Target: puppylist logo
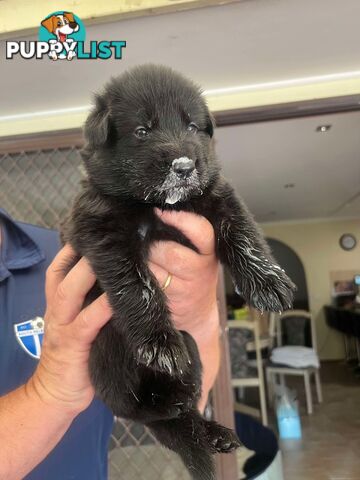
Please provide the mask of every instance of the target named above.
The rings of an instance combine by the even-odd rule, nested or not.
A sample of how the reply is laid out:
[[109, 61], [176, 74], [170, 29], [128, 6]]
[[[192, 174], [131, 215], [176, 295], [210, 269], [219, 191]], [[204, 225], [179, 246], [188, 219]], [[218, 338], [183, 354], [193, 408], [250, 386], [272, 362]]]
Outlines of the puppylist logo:
[[58, 11], [49, 15], [41, 22], [39, 30], [39, 41], [6, 41], [6, 59], [13, 59], [16, 55], [26, 59], [42, 59], [47, 57], [54, 61], [59, 60], [66, 60], [70, 61], [76, 58], [80, 60], [89, 59], [100, 59], [105, 60], [111, 58], [122, 59], [122, 51], [126, 46], [126, 41], [89, 41], [89, 48], [85, 48], [85, 27], [80, 18], [71, 12], [62, 11]]

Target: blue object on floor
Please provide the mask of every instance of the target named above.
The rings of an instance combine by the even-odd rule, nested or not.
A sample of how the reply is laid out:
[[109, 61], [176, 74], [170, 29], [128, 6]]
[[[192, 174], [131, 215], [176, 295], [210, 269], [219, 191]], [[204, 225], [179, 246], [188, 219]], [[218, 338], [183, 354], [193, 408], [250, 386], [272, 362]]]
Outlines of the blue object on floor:
[[248, 415], [237, 412], [235, 412], [235, 427], [237, 435], [246, 448], [255, 451], [255, 454], [246, 461], [243, 469], [246, 476], [246, 480], [253, 480], [263, 473], [272, 463], [279, 450], [277, 438], [271, 429], [262, 425], [259, 421]]
[[281, 439], [301, 439], [301, 426], [299, 413], [297, 403], [282, 402], [280, 401], [277, 407], [277, 419], [278, 427]]

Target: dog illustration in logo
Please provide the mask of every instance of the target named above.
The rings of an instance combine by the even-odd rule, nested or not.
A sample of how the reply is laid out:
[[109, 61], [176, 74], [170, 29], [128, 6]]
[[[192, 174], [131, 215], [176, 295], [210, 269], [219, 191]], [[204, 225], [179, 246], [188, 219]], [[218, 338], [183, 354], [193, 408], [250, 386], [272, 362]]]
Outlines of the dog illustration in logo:
[[[47, 29], [51, 33], [56, 36], [56, 40], [54, 39], [49, 40], [49, 43], [54, 43], [59, 42], [63, 44], [71, 44], [74, 40], [67, 36], [79, 31], [79, 25], [76, 21], [73, 13], [67, 12], [63, 12], [62, 14], [58, 14], [50, 16], [41, 22], [41, 25]], [[59, 55], [53, 49], [49, 54], [50, 58], [54, 60], [67, 58], [68, 60], [72, 60], [76, 56], [76, 52], [74, 50], [64, 51], [68, 53], [61, 52]]]

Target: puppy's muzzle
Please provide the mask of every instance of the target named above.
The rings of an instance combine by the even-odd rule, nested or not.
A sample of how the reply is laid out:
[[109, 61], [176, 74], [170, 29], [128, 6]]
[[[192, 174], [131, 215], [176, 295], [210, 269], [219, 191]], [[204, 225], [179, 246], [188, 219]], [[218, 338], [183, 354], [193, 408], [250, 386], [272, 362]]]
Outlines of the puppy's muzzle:
[[183, 157], [173, 160], [171, 169], [176, 173], [178, 177], [184, 179], [189, 177], [195, 168], [195, 162], [187, 157]]

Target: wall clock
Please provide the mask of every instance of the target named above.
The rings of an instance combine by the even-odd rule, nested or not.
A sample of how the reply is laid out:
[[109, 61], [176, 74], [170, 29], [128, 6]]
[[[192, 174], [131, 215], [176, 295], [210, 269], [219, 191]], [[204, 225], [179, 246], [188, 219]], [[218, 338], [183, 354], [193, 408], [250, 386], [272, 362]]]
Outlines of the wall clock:
[[354, 235], [349, 233], [346, 233], [341, 236], [339, 241], [341, 248], [348, 251], [354, 249], [357, 243], [357, 241]]

